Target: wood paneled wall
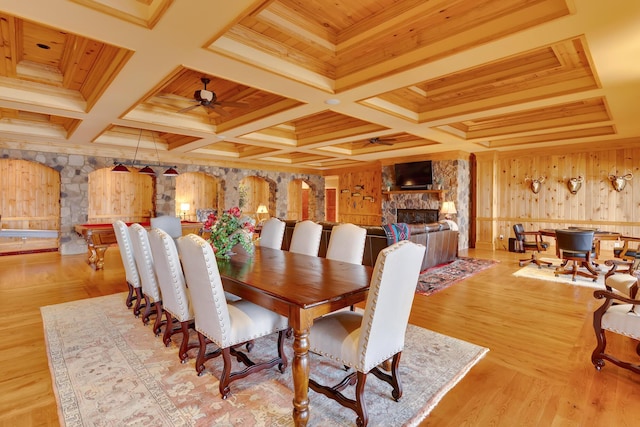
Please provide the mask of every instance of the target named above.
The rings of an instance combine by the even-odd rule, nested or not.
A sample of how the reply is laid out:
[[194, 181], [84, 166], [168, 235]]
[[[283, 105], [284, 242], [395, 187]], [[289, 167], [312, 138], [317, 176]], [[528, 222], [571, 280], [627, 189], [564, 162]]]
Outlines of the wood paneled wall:
[[302, 220], [303, 216], [303, 189], [302, 185], [303, 181], [299, 179], [289, 181], [288, 187], [287, 198], [287, 214], [286, 218], [292, 220]]
[[155, 215], [155, 178], [149, 175], [139, 174], [135, 168], [129, 168], [131, 173], [117, 173], [111, 172], [111, 168], [103, 168], [89, 173], [88, 180], [88, 223], [111, 223], [116, 220], [121, 220], [127, 222], [142, 222], [149, 221], [150, 217]]
[[[382, 169], [380, 164], [377, 163], [361, 169], [342, 170], [336, 171], [338, 177], [339, 187], [337, 191], [338, 205], [338, 222], [348, 222], [361, 225], [381, 225], [381, 209]], [[373, 198], [373, 201], [365, 199], [369, 197]]]
[[39, 163], [14, 159], [0, 159], [0, 211], [2, 228], [19, 229], [60, 230], [60, 174], [55, 170]]
[[217, 209], [220, 213], [224, 208], [221, 202], [223, 198], [219, 197], [219, 179], [202, 172], [184, 172], [176, 177], [176, 198], [175, 202], [176, 216], [182, 217], [183, 213], [181, 207], [181, 203], [188, 203], [191, 207], [184, 215], [184, 219], [196, 221], [196, 209]]
[[[263, 204], [269, 208], [270, 192], [269, 184], [265, 179], [255, 176], [248, 176], [241, 180], [240, 185], [244, 187], [245, 190], [244, 203], [243, 207], [241, 208], [243, 212], [249, 216], [254, 216], [259, 205]], [[225, 208], [227, 209], [232, 206]]]
[[[512, 225], [516, 223], [524, 223], [525, 229], [534, 230], [545, 228], [562, 228], [573, 225], [599, 228], [603, 230], [620, 232], [625, 235], [640, 236], [640, 148], [636, 147], [637, 143], [629, 143], [616, 148], [608, 148], [604, 146], [583, 146], [569, 153], [564, 150], [555, 149], [523, 152], [478, 153], [477, 198], [477, 247], [504, 249], [508, 244], [507, 237], [513, 237]], [[608, 175], [621, 175], [632, 172], [634, 177], [621, 192], [614, 191]], [[570, 194], [567, 182], [581, 175], [585, 180], [577, 194]], [[538, 194], [534, 194], [526, 177], [546, 177]], [[502, 243], [498, 238], [500, 233], [505, 237]]]

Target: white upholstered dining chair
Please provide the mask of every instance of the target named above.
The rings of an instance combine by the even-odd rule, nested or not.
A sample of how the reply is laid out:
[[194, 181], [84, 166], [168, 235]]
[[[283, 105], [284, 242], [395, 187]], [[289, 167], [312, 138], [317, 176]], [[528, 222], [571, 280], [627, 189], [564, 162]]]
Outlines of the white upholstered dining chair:
[[[113, 225], [118, 246], [125, 272], [125, 277], [128, 288], [128, 293], [126, 301], [126, 306], [130, 308], [133, 306], [134, 315], [138, 316], [140, 313], [141, 302], [143, 298], [141, 290], [141, 284], [135, 261], [128, 225], [120, 220], [116, 220]], [[133, 302], [135, 299], [135, 306]]]
[[[196, 369], [199, 375], [204, 374], [204, 363], [208, 359], [222, 355], [223, 367], [219, 381], [219, 390], [223, 399], [227, 398], [230, 392], [230, 383], [252, 373], [278, 365], [281, 372], [287, 367], [287, 360], [283, 349], [284, 333], [288, 328], [288, 319], [246, 300], [231, 301], [227, 302], [213, 249], [207, 241], [196, 235], [192, 234], [177, 239], [184, 272], [189, 288], [195, 316], [195, 326], [199, 340], [199, 349], [196, 361]], [[278, 332], [277, 347], [278, 355], [270, 360], [256, 364], [237, 348], [250, 341]], [[232, 372], [231, 356], [246, 365], [244, 369]], [[218, 347], [216, 351], [206, 354], [207, 343], [213, 343]]]
[[275, 249], [281, 249], [285, 231], [285, 222], [280, 220], [277, 218], [271, 218], [263, 224], [260, 236], [259, 244], [261, 247], [265, 247]]
[[[605, 364], [605, 360], [625, 369], [629, 370], [640, 375], [640, 365], [637, 360], [640, 353], [640, 317], [638, 307], [640, 300], [619, 293], [606, 290], [596, 290], [593, 295], [599, 299], [604, 299], [604, 303], [593, 313], [593, 324], [597, 342], [596, 348], [592, 352], [591, 360], [597, 370], [601, 370]], [[636, 354], [630, 362], [622, 360], [611, 352], [607, 352], [607, 334], [618, 334], [631, 339], [636, 347]], [[613, 349], [621, 349], [619, 345]]]
[[322, 225], [316, 223], [310, 220], [304, 220], [295, 224], [290, 244], [289, 251], [295, 253], [313, 256], [318, 256], [322, 232]]
[[[310, 379], [309, 384], [311, 389], [334, 400], [343, 406], [357, 412], [357, 426], [367, 426], [368, 418], [364, 397], [364, 391], [367, 374], [371, 372], [378, 378], [391, 385], [393, 398], [397, 401], [402, 395], [402, 388], [398, 372], [401, 353], [404, 347], [406, 329], [425, 250], [423, 246], [404, 239], [382, 250], [377, 258], [370, 284], [370, 288], [364, 312], [340, 311], [329, 314], [315, 321], [311, 328], [309, 336], [310, 351], [329, 358], [344, 366], [354, 369], [345, 379], [335, 386], [323, 386], [314, 379]], [[348, 398], [340, 392], [355, 381], [355, 399]], [[390, 374], [385, 373], [377, 367], [392, 357]]]
[[[638, 293], [639, 286], [640, 262], [640, 258], [633, 258], [633, 261], [619, 260], [617, 259], [605, 261], [605, 265], [611, 266], [611, 268], [605, 275], [604, 283], [607, 290], [612, 291], [616, 291], [623, 295], [635, 300]], [[623, 267], [623, 269], [618, 268]]]
[[330, 237], [326, 257], [328, 259], [336, 260], [354, 264], [361, 264], [364, 252], [366, 239], [366, 229], [350, 223], [333, 226]]
[[157, 282], [153, 258], [149, 244], [148, 232], [144, 227], [137, 223], [133, 223], [129, 228], [131, 237], [134, 256], [141, 282], [142, 293], [145, 300], [145, 309], [141, 319], [144, 325], [148, 324], [150, 315], [155, 312], [156, 316], [153, 327], [154, 334], [159, 335], [161, 326], [162, 314], [162, 301], [160, 289]]
[[[158, 284], [162, 295], [162, 307], [166, 322], [165, 330], [163, 336], [163, 342], [167, 347], [171, 341], [172, 335], [179, 331], [183, 334], [179, 349], [179, 357], [182, 363], [186, 362], [189, 350], [197, 347], [197, 344], [189, 345], [189, 327], [193, 326], [194, 314], [175, 241], [168, 233], [160, 229], [152, 229], [149, 233], [149, 241], [154, 262]], [[179, 324], [179, 330], [174, 327], [174, 318]]]
[[181, 219], [177, 217], [168, 215], [164, 215], [157, 217], [152, 217], [150, 220], [150, 224], [152, 229], [158, 228], [163, 230], [169, 234], [174, 240], [182, 236], [182, 230]]

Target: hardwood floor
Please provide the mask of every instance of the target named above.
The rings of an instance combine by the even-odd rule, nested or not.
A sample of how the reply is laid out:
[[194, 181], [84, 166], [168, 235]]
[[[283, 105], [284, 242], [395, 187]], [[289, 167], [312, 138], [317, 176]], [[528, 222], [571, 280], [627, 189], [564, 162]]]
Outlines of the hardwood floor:
[[[432, 296], [416, 296], [410, 321], [415, 324], [489, 348], [489, 353], [441, 400], [422, 426], [631, 426], [640, 420], [640, 377], [608, 363], [600, 373], [596, 371], [589, 359], [595, 344], [591, 315], [600, 303], [592, 297], [593, 289], [511, 276], [518, 269], [517, 260], [523, 255], [500, 251], [494, 253], [471, 250], [460, 255], [499, 259], [498, 265]], [[61, 256], [57, 253], [0, 256], [0, 346], [0, 426], [37, 426], [58, 425], [56, 405], [47, 360], [39, 307], [125, 291], [124, 274], [117, 247], [106, 251], [105, 270], [93, 271], [85, 262], [85, 255]], [[633, 361], [635, 344], [630, 339], [610, 338], [609, 346]]]

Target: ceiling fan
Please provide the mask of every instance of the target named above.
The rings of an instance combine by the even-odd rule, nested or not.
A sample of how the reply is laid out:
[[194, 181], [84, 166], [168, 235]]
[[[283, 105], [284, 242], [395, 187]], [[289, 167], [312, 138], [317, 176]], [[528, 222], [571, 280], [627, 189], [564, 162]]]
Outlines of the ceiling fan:
[[377, 145], [375, 144], [382, 145], [391, 146], [396, 139], [394, 138], [386, 138], [372, 137], [374, 138], [369, 138], [367, 142], [366, 141], [365, 146], [372, 145]]
[[237, 107], [244, 108], [249, 106], [247, 103], [239, 102], [219, 101], [215, 92], [207, 90], [207, 86], [210, 82], [209, 78], [203, 77], [200, 79], [205, 88], [194, 91], [194, 100], [189, 102], [195, 102], [196, 104], [179, 110], [176, 112], [181, 113], [190, 111], [201, 106], [205, 108], [211, 109], [222, 115], [228, 116], [229, 112], [220, 107]]

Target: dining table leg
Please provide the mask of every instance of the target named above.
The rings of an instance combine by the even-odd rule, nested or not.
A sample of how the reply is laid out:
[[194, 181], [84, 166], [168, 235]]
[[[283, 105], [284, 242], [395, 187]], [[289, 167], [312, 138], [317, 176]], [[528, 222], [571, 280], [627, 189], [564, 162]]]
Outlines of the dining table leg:
[[293, 345], [293, 350], [294, 354], [292, 364], [292, 372], [294, 392], [293, 409], [293, 418], [295, 426], [306, 426], [309, 419], [309, 400], [308, 396], [309, 376], [310, 369], [308, 352], [309, 350], [309, 336], [310, 322], [303, 322], [299, 317], [296, 319], [290, 318], [290, 326], [292, 326], [294, 338]]

